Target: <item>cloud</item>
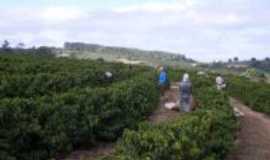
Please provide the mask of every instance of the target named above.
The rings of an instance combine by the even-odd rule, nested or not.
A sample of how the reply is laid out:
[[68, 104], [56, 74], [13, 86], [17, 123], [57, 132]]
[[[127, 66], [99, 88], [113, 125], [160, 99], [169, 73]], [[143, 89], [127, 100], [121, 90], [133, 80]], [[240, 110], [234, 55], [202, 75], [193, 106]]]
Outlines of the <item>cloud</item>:
[[139, 5], [134, 5], [122, 7], [117, 8], [113, 10], [113, 11], [121, 13], [136, 12], [176, 12], [183, 11], [187, 10], [193, 6], [193, 1], [189, 0], [179, 0], [175, 2], [166, 3], [156, 2], [146, 3]]
[[74, 20], [79, 19], [87, 15], [86, 14], [84, 11], [83, 11], [77, 8], [73, 8], [57, 7], [50, 7], [43, 10], [39, 13], [40, 15], [41, 20], [50, 23], [61, 23]]
[[0, 40], [8, 39], [13, 43], [17, 43], [23, 40], [28, 46], [37, 45], [52, 45], [61, 46], [66, 41], [83, 41], [91, 43], [96, 43], [129, 47], [135, 47], [144, 49], [165, 50], [181, 53], [198, 60], [209, 61], [222, 59], [223, 60], [236, 56], [245, 59], [255, 56], [261, 58], [269, 56], [270, 48], [268, 44], [270, 43], [270, 23], [269, 19], [270, 13], [269, 6], [270, 2], [263, 0], [259, 1], [245, 0], [222, 0], [218, 1], [210, 0], [179, 0], [174, 2], [145, 2], [141, 4], [126, 5], [122, 7], [115, 7], [105, 10], [94, 10], [77, 7], [57, 6], [47, 6], [39, 8], [16, 8], [0, 10]]
[[231, 25], [240, 24], [244, 22], [245, 21], [245, 17], [242, 16], [235, 13], [225, 13], [207, 12], [198, 12], [194, 11], [196, 12], [192, 12], [189, 14], [188, 15], [192, 21], [193, 21], [195, 25]]

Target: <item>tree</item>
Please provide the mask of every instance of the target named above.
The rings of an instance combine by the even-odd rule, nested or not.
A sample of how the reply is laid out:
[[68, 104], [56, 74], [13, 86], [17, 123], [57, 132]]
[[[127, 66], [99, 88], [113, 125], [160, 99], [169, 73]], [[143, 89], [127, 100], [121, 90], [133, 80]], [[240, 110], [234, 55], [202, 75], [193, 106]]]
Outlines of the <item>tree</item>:
[[102, 58], [100, 57], [96, 60], [101, 63], [102, 63], [106, 61]]
[[269, 56], [268, 58], [267, 56], [265, 59], [265, 61], [269, 62], [270, 60]]
[[21, 42], [17, 44], [16, 48], [20, 49], [24, 49], [25, 45], [25, 44]]
[[0, 49], [1, 52], [6, 53], [11, 53], [12, 49], [10, 46], [10, 44], [8, 40], [4, 40], [4, 41]]
[[239, 58], [238, 57], [234, 57], [234, 62], [238, 62], [239, 60]]
[[260, 62], [258, 61], [257, 60], [257, 59], [253, 57], [254, 58], [251, 58], [250, 62], [251, 60], [251, 66], [254, 67], [259, 67], [260, 66]]
[[53, 53], [54, 48], [51, 48], [46, 46], [42, 46], [40, 47], [35, 50], [35, 54], [39, 56], [50, 56], [48, 57], [53, 56], [54, 56], [54, 51]]
[[232, 63], [232, 59], [230, 57], [228, 60], [228, 63]]
[[8, 40], [4, 40], [3, 44], [2, 45], [2, 49], [6, 50], [10, 48], [10, 44]]
[[258, 60], [256, 58], [252, 57], [251, 60], [252, 62], [256, 62]]

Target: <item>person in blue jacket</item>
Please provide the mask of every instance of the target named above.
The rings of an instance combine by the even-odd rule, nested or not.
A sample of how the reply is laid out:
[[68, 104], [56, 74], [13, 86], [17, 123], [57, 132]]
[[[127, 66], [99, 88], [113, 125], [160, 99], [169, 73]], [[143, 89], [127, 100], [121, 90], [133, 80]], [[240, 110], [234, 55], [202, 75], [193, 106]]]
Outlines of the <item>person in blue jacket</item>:
[[166, 72], [164, 68], [162, 67], [161, 66], [159, 77], [159, 83], [158, 81], [159, 85], [161, 94], [164, 95], [164, 93], [166, 89], [168, 86], [168, 77]]

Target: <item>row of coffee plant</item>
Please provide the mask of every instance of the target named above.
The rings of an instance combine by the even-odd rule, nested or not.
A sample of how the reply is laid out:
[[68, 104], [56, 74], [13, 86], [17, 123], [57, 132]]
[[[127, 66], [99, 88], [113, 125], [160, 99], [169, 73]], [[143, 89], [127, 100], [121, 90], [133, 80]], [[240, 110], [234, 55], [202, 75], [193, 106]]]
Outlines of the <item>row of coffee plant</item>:
[[43, 57], [27, 55], [16, 55], [0, 54], [0, 74], [29, 74], [52, 73], [59, 73], [57, 72], [64, 73], [68, 72], [77, 73], [83, 73], [88, 70], [95, 70], [95, 69], [100, 71], [105, 70], [115, 72], [119, 71], [129, 73], [131, 68], [131, 71], [136, 71], [147, 70], [147, 67], [139, 66], [134, 67], [118, 63], [110, 63], [102, 61], [85, 60], [81, 60], [69, 58], [61, 58], [47, 57]]
[[228, 86], [228, 91], [230, 95], [240, 99], [240, 100], [253, 109], [257, 111], [266, 113], [270, 115], [270, 84], [265, 83], [261, 82], [253, 82], [246, 78], [234, 76], [229, 77]]
[[[107, 86], [113, 83], [131, 78], [131, 77], [150, 70], [149, 68], [140, 66], [133, 67], [121, 64], [90, 61], [84, 60], [78, 60], [62, 58], [43, 58], [32, 57], [28, 55], [21, 56], [11, 55], [0, 55], [0, 63], [0, 98], [10, 97], [8, 98], [21, 97], [34, 97], [46, 95], [52, 95], [52, 94], [65, 92], [72, 88], [94, 87], [101, 86]], [[108, 79], [105, 74], [106, 72], [110, 72], [113, 76]]]
[[233, 145], [234, 137], [234, 132], [237, 127], [237, 122], [234, 116], [232, 108], [229, 103], [229, 98], [226, 93], [218, 91], [214, 88], [214, 83], [206, 77], [202, 76], [200, 77], [191, 73], [192, 79], [194, 96], [197, 102], [197, 108], [193, 113], [189, 113], [176, 120], [171, 121], [156, 125], [148, 123], [144, 123], [136, 130], [127, 130], [125, 131], [122, 139], [118, 145], [115, 155], [105, 158], [106, 159], [135, 160], [145, 159], [146, 160], [157, 160], [161, 159], [180, 160], [186, 159], [201, 160], [212, 160], [223, 159]]
[[[132, 66], [137, 70], [135, 75], [129, 77], [129, 73], [120, 81], [116, 81], [107, 86], [101, 85], [93, 86], [84, 81], [81, 87], [71, 86], [68, 81], [70, 77], [66, 78], [64, 74], [63, 77], [67, 85], [61, 84], [58, 89], [67, 88], [59, 92], [53, 92], [49, 94], [41, 94], [37, 96], [25, 96], [23, 92], [14, 96], [3, 96], [0, 100], [0, 160], [46, 160], [56, 156], [59, 153], [64, 154], [70, 152], [75, 148], [84, 145], [95, 145], [100, 141], [114, 141], [121, 135], [124, 128], [134, 127], [139, 122], [143, 120], [157, 105], [159, 98], [159, 93], [156, 85], [155, 74], [151, 69], [143, 67], [138, 67]], [[67, 60], [59, 59], [59, 60], [65, 67], [64, 61], [73, 61], [73, 66], [80, 65], [86, 63], [86, 60]], [[26, 88], [28, 84], [24, 84], [24, 80], [20, 80], [22, 86], [16, 83], [16, 87]], [[43, 87], [44, 83], [40, 83], [40, 85], [35, 85], [38, 89], [32, 93], [37, 93]], [[9, 72], [8, 74], [12, 75], [20, 74], [25, 77], [28, 73], [23, 74], [18, 72]], [[45, 69], [43, 74], [59, 74], [58, 71], [49, 73]], [[58, 61], [58, 59], [50, 59], [46, 62], [54, 61]], [[131, 67], [123, 65], [123, 70]], [[18, 90], [14, 89], [10, 94], [14, 94]], [[31, 57], [26, 58], [31, 64]], [[101, 64], [95, 66], [96, 68], [103, 66]], [[83, 80], [83, 74], [79, 75]], [[90, 65], [95, 62], [89, 61]], [[43, 82], [51, 81], [47, 79]], [[81, 70], [86, 69], [82, 66]], [[113, 66], [118, 64], [110, 64]], [[50, 90], [50, 87], [45, 90]]]

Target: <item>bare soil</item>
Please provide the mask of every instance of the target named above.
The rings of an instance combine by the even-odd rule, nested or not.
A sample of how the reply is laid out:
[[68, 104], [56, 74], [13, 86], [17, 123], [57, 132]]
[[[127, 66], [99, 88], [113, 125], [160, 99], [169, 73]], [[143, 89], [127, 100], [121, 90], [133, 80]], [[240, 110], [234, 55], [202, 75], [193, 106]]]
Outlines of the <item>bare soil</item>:
[[60, 158], [62, 160], [94, 160], [99, 157], [111, 155], [114, 151], [115, 145], [114, 143], [99, 143], [98, 145], [88, 150], [77, 150], [73, 152], [67, 157], [62, 159]]
[[231, 99], [231, 103], [233, 107], [235, 107], [241, 111], [241, 112], [245, 115], [240, 117], [240, 129], [237, 137], [236, 144], [235, 148], [233, 150], [229, 155], [226, 160], [270, 160], [270, 118], [265, 115], [264, 114], [253, 111], [239, 101], [235, 99]]
[[166, 94], [160, 98], [160, 103], [158, 108], [150, 116], [148, 120], [152, 123], [155, 124], [157, 124], [165, 121], [172, 120], [180, 116], [181, 116], [182, 112], [181, 114], [177, 109], [175, 110], [169, 110], [164, 107], [167, 102], [179, 103], [179, 96], [178, 83], [173, 83], [171, 86], [170, 90], [168, 90], [164, 93]]
[[[237, 108], [244, 116], [240, 116], [240, 129], [237, 135], [237, 138], [235, 142], [235, 148], [233, 148], [231, 153], [227, 156], [226, 160], [270, 160], [270, 118], [263, 114], [253, 111], [239, 101], [235, 99], [231, 98], [230, 101], [233, 107]], [[150, 123], [157, 124], [165, 121], [172, 120], [178, 117], [182, 114], [177, 111], [169, 110], [164, 107], [166, 102], [172, 102], [177, 103], [179, 99], [178, 84], [174, 83], [169, 90], [166, 91], [164, 96], [160, 97], [160, 103], [158, 107], [148, 119]], [[115, 144], [113, 143], [101, 143], [95, 147], [88, 150], [78, 150], [73, 152], [66, 158], [56, 158], [59, 160], [94, 160], [100, 157], [104, 156], [108, 156], [114, 152]]]
[[[171, 102], [178, 103], [179, 99], [178, 83], [172, 83], [171, 88], [165, 92], [164, 96], [160, 97], [160, 103], [157, 109], [150, 115], [148, 119], [150, 123], [157, 124], [165, 121], [172, 120], [182, 115], [179, 113], [179, 111], [175, 110], [169, 110], [164, 107], [165, 103], [167, 102]], [[71, 153], [68, 157], [64, 158], [55, 158], [58, 160], [94, 160], [101, 157], [110, 155], [114, 152], [115, 144], [116, 143], [100, 143], [99, 145], [92, 148], [88, 150], [78, 150]]]

